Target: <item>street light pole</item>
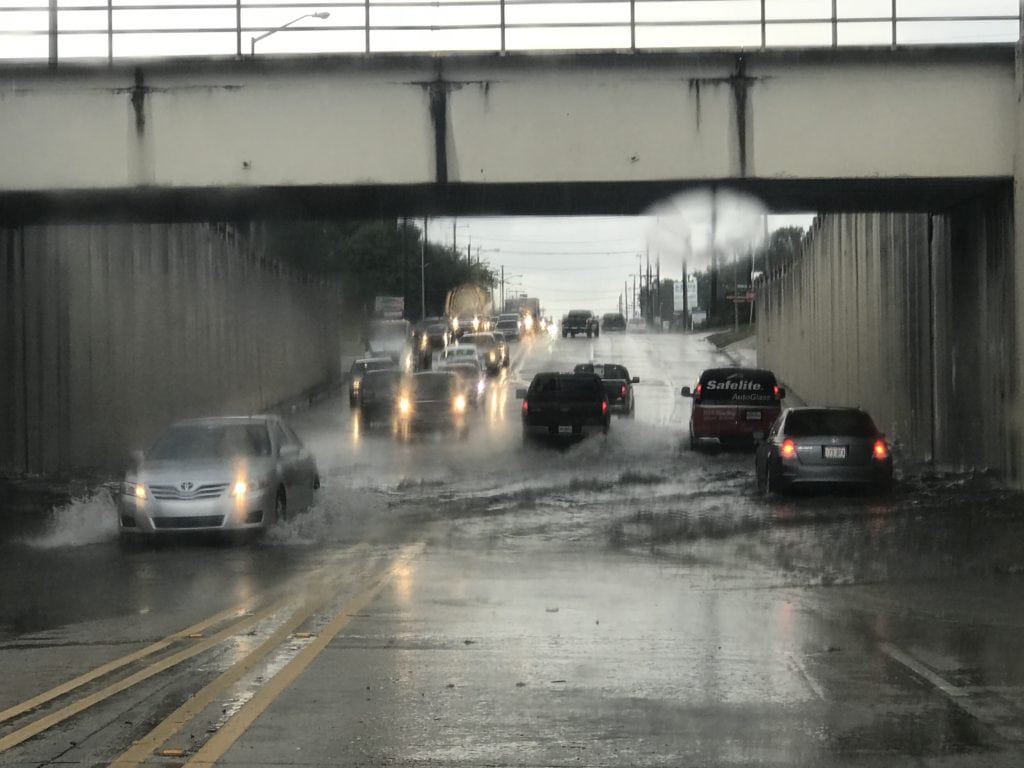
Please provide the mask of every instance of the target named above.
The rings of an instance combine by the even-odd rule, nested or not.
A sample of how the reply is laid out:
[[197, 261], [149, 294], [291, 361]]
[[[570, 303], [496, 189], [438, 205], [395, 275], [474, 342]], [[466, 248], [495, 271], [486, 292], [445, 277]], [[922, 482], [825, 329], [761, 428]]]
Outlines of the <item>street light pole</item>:
[[323, 11], [323, 12], [308, 13], [298, 17], [284, 24], [261, 35], [251, 39], [251, 56], [255, 56], [255, 46], [257, 42], [265, 38], [294, 24], [303, 19], [308, 18], [326, 19], [330, 17], [330, 12]]

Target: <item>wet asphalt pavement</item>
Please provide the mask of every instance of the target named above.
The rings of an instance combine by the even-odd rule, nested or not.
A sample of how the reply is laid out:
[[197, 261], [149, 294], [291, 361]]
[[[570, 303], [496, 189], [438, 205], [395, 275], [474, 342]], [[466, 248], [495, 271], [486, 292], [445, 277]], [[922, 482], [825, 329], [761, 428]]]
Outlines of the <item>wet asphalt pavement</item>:
[[[475, 766], [766, 765], [1018, 766], [1024, 764], [1024, 498], [978, 476], [907, 470], [890, 495], [816, 496], [764, 500], [754, 490], [751, 453], [696, 454], [684, 448], [689, 405], [677, 389], [725, 357], [695, 337], [606, 335], [597, 340], [538, 340], [515, 349], [512, 371], [495, 381], [467, 442], [428, 438], [402, 445], [353, 418], [343, 397], [292, 415], [293, 424], [317, 455], [325, 482], [315, 507], [250, 544], [189, 537], [126, 551], [117, 546], [113, 506], [104, 491], [77, 499], [0, 541], [0, 760], [1, 765]], [[638, 377], [636, 419], [615, 419], [610, 434], [564, 448], [522, 444], [515, 390], [537, 372], [590, 360], [624, 363]]]

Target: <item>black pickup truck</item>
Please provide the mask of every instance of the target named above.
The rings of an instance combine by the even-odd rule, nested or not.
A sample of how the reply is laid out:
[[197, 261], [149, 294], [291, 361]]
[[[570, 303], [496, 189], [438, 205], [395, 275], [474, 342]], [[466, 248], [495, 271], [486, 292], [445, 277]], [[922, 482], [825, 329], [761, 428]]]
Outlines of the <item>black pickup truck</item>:
[[606, 363], [586, 363], [577, 365], [573, 368], [575, 373], [594, 373], [601, 379], [608, 399], [610, 412], [632, 418], [634, 414], [635, 405], [634, 394], [632, 385], [640, 382], [639, 377], [630, 377], [628, 370], [622, 365]]
[[562, 318], [561, 333], [563, 339], [570, 336], [575, 338], [577, 334], [585, 334], [588, 338], [600, 336], [600, 327], [598, 319], [591, 310], [572, 310]]
[[523, 399], [522, 418], [524, 439], [545, 435], [551, 437], [580, 438], [589, 432], [600, 431], [607, 434], [610, 424], [610, 416], [608, 399], [601, 379], [593, 373], [567, 373], [543, 372], [535, 375], [528, 390], [517, 390], [516, 396]]

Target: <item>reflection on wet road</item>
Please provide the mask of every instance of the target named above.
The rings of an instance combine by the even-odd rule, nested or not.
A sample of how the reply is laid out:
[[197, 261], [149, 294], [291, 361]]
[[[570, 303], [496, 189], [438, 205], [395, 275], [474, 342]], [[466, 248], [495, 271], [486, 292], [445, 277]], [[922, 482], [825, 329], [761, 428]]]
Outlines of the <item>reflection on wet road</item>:
[[[722, 357], [698, 337], [605, 335], [596, 340], [543, 339], [516, 346], [511, 370], [492, 380], [465, 442], [431, 436], [396, 442], [388, 425], [362, 423], [341, 398], [291, 418], [317, 457], [325, 483], [315, 507], [248, 545], [185, 537], [140, 550], [119, 550], [109, 501], [102, 493], [57, 511], [51, 528], [7, 536], [0, 545], [0, 762], [7, 764], [166, 764], [168, 760], [245, 765], [1018, 765], [1024, 761], [1024, 658], [1017, 649], [1024, 620], [1024, 524], [1020, 497], [974, 475], [912, 474], [887, 496], [803, 496], [766, 501], [755, 492], [750, 453], [696, 454], [683, 448], [689, 407], [677, 390]], [[636, 419], [615, 419], [610, 434], [564, 447], [522, 444], [516, 391], [537, 371], [567, 369], [583, 361], [621, 362], [638, 377]]]

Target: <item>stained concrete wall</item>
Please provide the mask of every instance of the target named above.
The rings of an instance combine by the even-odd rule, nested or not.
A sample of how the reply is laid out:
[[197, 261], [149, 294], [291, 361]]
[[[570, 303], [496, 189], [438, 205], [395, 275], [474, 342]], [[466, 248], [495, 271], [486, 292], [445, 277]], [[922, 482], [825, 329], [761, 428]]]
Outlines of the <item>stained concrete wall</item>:
[[1013, 174], [1016, 116], [1013, 49], [1009, 46], [960, 46], [941, 48], [785, 50], [740, 52], [546, 53], [300, 57], [158, 61], [97, 66], [5, 65], [0, 71], [0, 193], [66, 190], [248, 189], [362, 185], [596, 183], [758, 178], [784, 180], [907, 178], [947, 179], [1008, 178]]
[[145, 447], [160, 428], [172, 419], [216, 413], [251, 413], [338, 377], [340, 303], [337, 289], [262, 258], [253, 238], [224, 226], [140, 224], [136, 225], [66, 225], [0, 230], [0, 419], [5, 434], [0, 443], [0, 472], [56, 472], [118, 466], [130, 449]]
[[902, 445], [906, 458], [956, 466], [994, 468], [1016, 484], [1015, 431], [1011, 419], [1014, 392], [1015, 324], [1012, 204], [1008, 192], [934, 215], [889, 213], [830, 215], [820, 218], [806, 239], [801, 257], [771, 273], [761, 286], [758, 334], [759, 360], [773, 370], [809, 404], [859, 405], [869, 410], [885, 433]]

